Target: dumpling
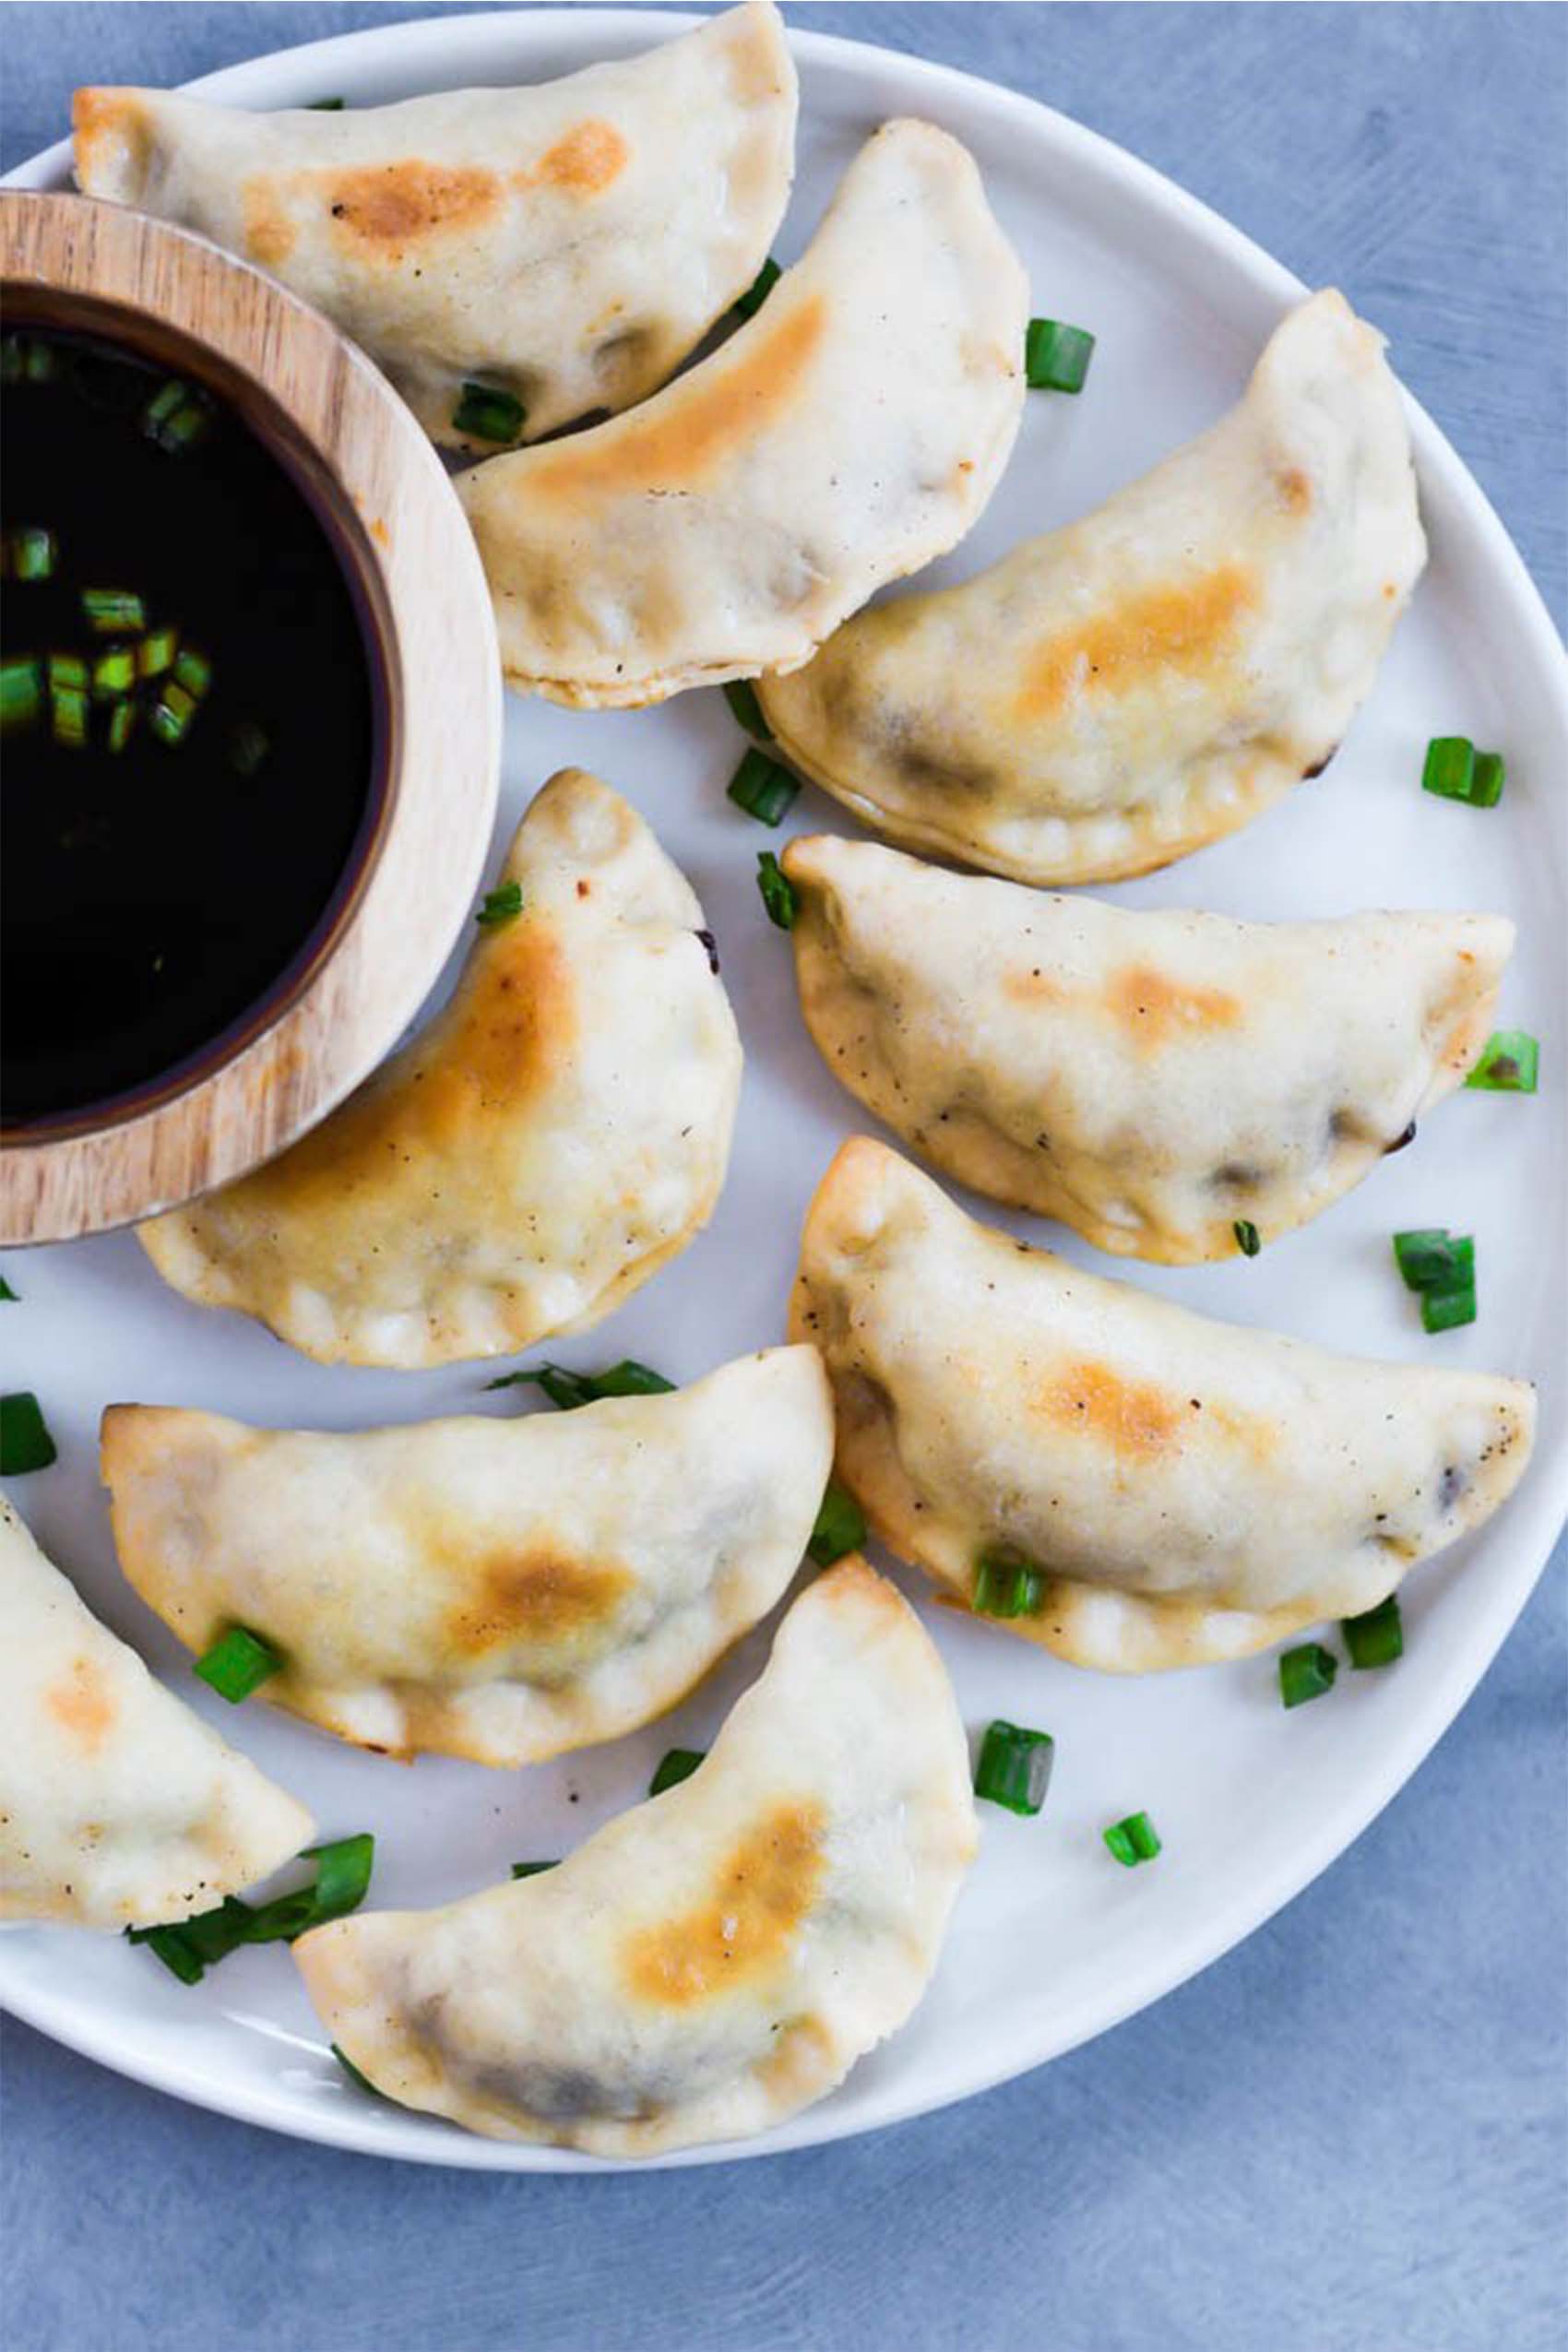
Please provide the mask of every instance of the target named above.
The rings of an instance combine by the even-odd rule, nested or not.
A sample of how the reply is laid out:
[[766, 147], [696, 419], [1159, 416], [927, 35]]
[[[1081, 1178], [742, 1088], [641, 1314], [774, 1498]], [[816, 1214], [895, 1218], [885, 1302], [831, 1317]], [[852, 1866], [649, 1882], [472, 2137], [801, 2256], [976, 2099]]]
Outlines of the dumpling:
[[250, 113], [148, 89], [80, 89], [74, 102], [76, 174], [80, 188], [196, 230], [269, 272], [332, 318], [381, 364], [435, 440], [457, 448], [490, 448], [494, 442], [455, 422], [469, 382], [520, 400], [529, 439], [593, 410], [625, 408], [663, 382], [758, 272], [785, 207], [792, 175], [797, 83], [777, 8], [756, 0], [646, 54], [532, 88], [457, 89], [379, 108]]
[[137, 1656], [89, 1612], [66, 1577], [45, 1557], [8, 1503], [0, 1495], [0, 1918], [111, 1930], [173, 1923], [208, 1909], [267, 1875], [309, 1843], [315, 1827], [310, 1815], [150, 1676]]
[[991, 1197], [1064, 1221], [1104, 1250], [1174, 1265], [1236, 1254], [1239, 1218], [1267, 1240], [1308, 1220], [1412, 1137], [1416, 1120], [1459, 1084], [1483, 1048], [1515, 929], [1503, 917], [1420, 912], [1366, 913], [1323, 922], [1247, 923], [1203, 911], [1138, 911], [936, 869], [889, 849], [823, 836], [791, 840], [782, 859], [799, 903], [791, 935], [805, 1022], [829, 1067], [858, 1099], [937, 1168]]
[[955, 139], [921, 121], [895, 121], [877, 131], [851, 165], [809, 250], [722, 349], [634, 414], [472, 469], [458, 484], [493, 590], [504, 667], [512, 683], [575, 706], [651, 704], [686, 687], [798, 665], [874, 590], [953, 546], [983, 510], [1011, 448], [1021, 415], [1027, 290], [1022, 269], [990, 213], [974, 161]]
[[1080, 1665], [1134, 1672], [1239, 1657], [1324, 1619], [1360, 1614], [1389, 1595], [1411, 1564], [1481, 1524], [1515, 1488], [1530, 1456], [1536, 1400], [1528, 1384], [1453, 1370], [1371, 1362], [1203, 1317], [975, 1223], [897, 1154], [862, 1137], [840, 1149], [809, 1210], [790, 1316], [791, 1333], [823, 1348], [837, 1404], [837, 1472], [887, 1546], [970, 1602], [982, 1559], [1007, 1583], [1034, 1586], [1033, 1608], [1001, 1620], [1008, 1629]]
[[803, 1557], [832, 1462], [834, 1416], [817, 1351], [787, 1347], [741, 1360], [671, 1395], [635, 1396], [521, 1419], [457, 1418], [350, 1434], [262, 1431], [203, 1411], [120, 1405], [103, 1416], [101, 1461], [121, 1563], [131, 1584], [196, 1653], [237, 1621], [263, 1636], [287, 1661], [258, 1693], [345, 1739], [405, 1756], [430, 1751], [511, 1767], [629, 1731], [673, 1705], [781, 1596]]
[[1243, 400], [1218, 425], [1080, 522], [1027, 542], [996, 565], [960, 586], [885, 603], [850, 622], [803, 672], [759, 690], [767, 720], [786, 757], [891, 839], [1030, 883], [1074, 883], [1143, 873], [1230, 833], [1328, 762], [1364, 696], [1425, 560], [1406, 419], [1379, 336], [1328, 291], [1292, 312], [1265, 348]]
[[766, 1673], [739, 1701], [695, 1776], [612, 1821], [555, 1869], [426, 1912], [361, 1913], [304, 1935], [291, 1948], [333, 2043], [385, 2095], [493, 2137], [546, 2142], [621, 2158], [757, 2132], [820, 2097], [913, 2010], [934, 1967], [947, 1917], [977, 1843], [965, 1735], [942, 1661], [907, 1603], [855, 1557], [811, 1585], [783, 1619]]
[[641, 819], [619, 795], [583, 770], [563, 769], [540, 790], [517, 833], [496, 899], [517, 885], [521, 911], [481, 926], [454, 998], [427, 1028], [315, 1131], [257, 1171], [139, 1228], [139, 1237], [160, 1275], [198, 1303], [244, 1309], [305, 1353], [323, 1360], [411, 1368], [514, 1350], [542, 1336], [591, 1327], [688, 1242], [710, 1217], [724, 1180], [739, 1087], [742, 1051], [695, 895]]

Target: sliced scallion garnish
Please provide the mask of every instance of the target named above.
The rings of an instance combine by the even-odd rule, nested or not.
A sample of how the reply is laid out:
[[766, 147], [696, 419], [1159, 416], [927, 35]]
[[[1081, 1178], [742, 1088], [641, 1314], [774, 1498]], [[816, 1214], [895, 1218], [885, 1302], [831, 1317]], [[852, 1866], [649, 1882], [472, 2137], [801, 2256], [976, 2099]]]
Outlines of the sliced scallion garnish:
[[549, 1871], [557, 1866], [557, 1859], [516, 1862], [511, 1865], [510, 1876], [514, 1881], [525, 1879]]
[[203, 393], [183, 379], [172, 378], [165, 383], [142, 414], [143, 432], [168, 454], [182, 455], [196, 444], [207, 431], [211, 420], [210, 406]]
[[55, 741], [68, 749], [85, 748], [89, 737], [90, 705], [88, 692], [76, 687], [61, 685], [53, 689], [51, 699], [52, 731]]
[[197, 1983], [206, 1970], [244, 1945], [293, 1940], [305, 1931], [357, 1909], [368, 1889], [374, 1863], [374, 1841], [371, 1833], [362, 1834], [306, 1849], [300, 1859], [316, 1861], [315, 1882], [255, 1907], [236, 1897], [227, 1897], [218, 1907], [184, 1921], [127, 1931], [132, 1943], [147, 1943], [184, 1984]]
[[799, 783], [790, 772], [761, 750], [754, 747], [746, 752], [728, 788], [728, 797], [746, 813], [770, 826], [777, 826], [798, 795]]
[[91, 690], [95, 699], [115, 701], [129, 695], [135, 686], [137, 674], [135, 648], [127, 643], [108, 647], [93, 657], [91, 668]]
[[111, 635], [121, 633], [135, 634], [146, 628], [145, 604], [139, 594], [125, 588], [89, 588], [81, 590], [81, 603], [89, 626], [95, 634]]
[[538, 1384], [556, 1408], [568, 1410], [607, 1398], [671, 1393], [675, 1385], [658, 1372], [630, 1358], [598, 1373], [581, 1373], [550, 1363], [512, 1372], [485, 1384], [488, 1391], [526, 1384]]
[[0, 1302], [19, 1302], [18, 1296], [4, 1277], [0, 1275]]
[[514, 879], [488, 891], [475, 915], [475, 921], [483, 927], [497, 927], [508, 923], [521, 913], [523, 907], [523, 896], [520, 883]]
[[1492, 1033], [1481, 1056], [1464, 1082], [1468, 1088], [1532, 1093], [1537, 1091], [1538, 1065], [1538, 1043], [1534, 1036], [1522, 1030], [1507, 1030]]
[[137, 705], [134, 699], [127, 697], [115, 703], [109, 714], [106, 740], [109, 752], [114, 755], [125, 752], [135, 728], [137, 715]]
[[34, 1392], [14, 1392], [0, 1396], [0, 1477], [22, 1476], [50, 1467], [57, 1458], [57, 1450]]
[[744, 730], [761, 742], [767, 742], [773, 740], [753, 684], [743, 680], [732, 680], [723, 683], [722, 692], [734, 716]]
[[346, 101], [343, 97], [335, 95], [310, 101], [307, 111], [341, 111], [345, 109]]
[[1288, 1710], [1311, 1701], [1331, 1690], [1337, 1671], [1337, 1659], [1323, 1644], [1312, 1643], [1296, 1646], [1281, 1654], [1277, 1663], [1282, 1704]]
[[469, 436], [499, 444], [514, 444], [520, 438], [526, 423], [526, 409], [521, 401], [505, 389], [465, 380], [452, 421], [456, 430]]
[[1445, 1229], [1420, 1229], [1397, 1232], [1393, 1237], [1393, 1247], [1398, 1269], [1408, 1288], [1419, 1291], [1428, 1288], [1452, 1286], [1474, 1276], [1474, 1245], [1472, 1238], [1453, 1235]]
[[1055, 1744], [1051, 1735], [996, 1719], [987, 1728], [972, 1780], [977, 1796], [1026, 1817], [1039, 1813], [1051, 1781]]
[[25, 527], [14, 530], [8, 538], [11, 574], [19, 584], [49, 579], [55, 571], [58, 556], [58, 543], [54, 533], [45, 527]]
[[1478, 753], [1468, 738], [1431, 738], [1425, 755], [1421, 782], [1425, 791], [1478, 807], [1492, 807], [1500, 801], [1505, 780], [1505, 764], [1500, 753]]
[[[344, 2073], [356, 2086], [373, 2097], [386, 2102], [387, 2097], [353, 2062], [338, 2043], [331, 2043], [330, 2047], [332, 2054]], [[342, 101], [327, 101], [326, 103], [340, 103]]]
[[1030, 388], [1047, 388], [1072, 394], [1081, 392], [1097, 339], [1090, 333], [1075, 326], [1046, 318], [1031, 318], [1027, 327], [1025, 353], [1025, 375]]
[[209, 658], [193, 647], [182, 646], [173, 662], [173, 678], [195, 701], [200, 701], [210, 689], [212, 668]]
[[1146, 1812], [1139, 1812], [1105, 1829], [1102, 1834], [1106, 1847], [1123, 1867], [1134, 1867], [1158, 1856], [1161, 1850], [1161, 1841]]
[[86, 660], [83, 657], [71, 653], [53, 652], [47, 659], [48, 682], [52, 693], [65, 691], [85, 693], [89, 685], [89, 671]]
[[793, 886], [779, 866], [776, 854], [765, 850], [758, 855], [758, 888], [770, 921], [778, 928], [788, 931], [793, 927], [797, 909], [797, 899]]
[[1241, 1253], [1249, 1257], [1254, 1257], [1261, 1253], [1262, 1241], [1255, 1223], [1246, 1219], [1237, 1219], [1233, 1225], [1233, 1232]]
[[267, 1641], [242, 1625], [230, 1626], [194, 1664], [193, 1671], [230, 1704], [239, 1704], [284, 1667], [284, 1658]]
[[1478, 1302], [1474, 1277], [1451, 1286], [1428, 1288], [1419, 1294], [1423, 1329], [1430, 1335], [1470, 1324], [1478, 1319]]
[[975, 1567], [970, 1606], [976, 1613], [1004, 1620], [1038, 1613], [1043, 1604], [1047, 1579], [1045, 1572], [1013, 1551], [1003, 1548], [982, 1550]]
[[1472, 805], [1482, 807], [1495, 806], [1500, 800], [1506, 781], [1505, 761], [1502, 754], [1491, 751], [1477, 751], [1469, 799]]
[[706, 1759], [706, 1752], [677, 1748], [667, 1752], [656, 1769], [648, 1787], [648, 1797], [655, 1797], [687, 1779]]
[[735, 301], [732, 307], [742, 319], [750, 318], [759, 310], [781, 274], [780, 266], [770, 256], [765, 261], [752, 283]]
[[828, 1483], [807, 1547], [808, 1555], [820, 1566], [828, 1567], [846, 1554], [860, 1548], [866, 1540], [867, 1527], [864, 1516], [855, 1498], [838, 1484]]
[[1353, 1669], [1364, 1670], [1384, 1667], [1397, 1659], [1404, 1652], [1402, 1623], [1397, 1595], [1392, 1594], [1372, 1610], [1342, 1621], [1341, 1626]]
[[0, 666], [0, 728], [7, 732], [35, 723], [41, 714], [43, 701], [43, 665], [34, 657], [25, 656], [6, 659]]
[[173, 679], [165, 679], [148, 715], [148, 724], [155, 737], [167, 747], [177, 748], [182, 744], [196, 714], [197, 706], [195, 698]]
[[137, 674], [144, 679], [160, 676], [173, 667], [179, 642], [179, 633], [175, 627], [164, 625], [150, 631], [142, 637], [137, 647]]

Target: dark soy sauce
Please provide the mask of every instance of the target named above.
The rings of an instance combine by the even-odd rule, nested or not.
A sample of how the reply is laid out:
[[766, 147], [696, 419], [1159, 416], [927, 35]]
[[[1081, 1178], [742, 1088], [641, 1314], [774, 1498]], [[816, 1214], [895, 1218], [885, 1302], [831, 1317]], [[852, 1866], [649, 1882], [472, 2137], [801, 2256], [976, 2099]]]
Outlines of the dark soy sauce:
[[142, 597], [148, 630], [169, 624], [210, 666], [210, 681], [178, 746], [160, 742], [149, 720], [157, 682], [137, 685], [136, 721], [123, 751], [109, 749], [110, 705], [92, 702], [83, 747], [55, 741], [48, 685], [31, 719], [9, 713], [0, 766], [0, 1116], [12, 1131], [115, 1101], [187, 1068], [300, 971], [354, 879], [350, 861], [370, 835], [376, 719], [366, 634], [333, 541], [293, 477], [232, 410], [208, 391], [200, 434], [172, 453], [148, 435], [143, 418], [170, 376], [116, 347], [8, 320], [0, 463], [0, 518], [13, 552], [17, 531], [45, 527], [57, 542], [52, 577], [20, 581], [8, 551], [1, 629], [5, 663], [61, 652], [90, 658], [134, 634], [94, 635], [83, 613], [82, 590], [123, 588]]

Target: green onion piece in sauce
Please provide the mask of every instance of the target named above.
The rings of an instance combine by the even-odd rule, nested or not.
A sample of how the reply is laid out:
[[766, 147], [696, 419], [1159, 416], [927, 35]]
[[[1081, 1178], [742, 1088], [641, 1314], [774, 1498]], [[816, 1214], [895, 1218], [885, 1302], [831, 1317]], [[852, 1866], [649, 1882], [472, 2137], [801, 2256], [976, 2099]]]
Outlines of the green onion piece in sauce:
[[787, 931], [793, 927], [797, 908], [796, 893], [789, 879], [783, 873], [773, 851], [759, 852], [757, 884], [769, 920], [778, 927]]
[[85, 658], [75, 654], [54, 652], [47, 657], [48, 681], [51, 692], [70, 691], [85, 693], [89, 685], [89, 671]]
[[128, 697], [115, 702], [109, 715], [106, 737], [107, 748], [111, 754], [118, 755], [125, 750], [137, 724], [137, 706], [134, 699]]
[[790, 772], [761, 750], [754, 747], [746, 752], [728, 788], [728, 797], [746, 813], [766, 825], [777, 826], [798, 795], [800, 785]]
[[550, 1363], [508, 1373], [485, 1384], [487, 1391], [527, 1384], [537, 1384], [559, 1409], [569, 1410], [607, 1398], [671, 1393], [675, 1384], [642, 1363], [628, 1358], [599, 1373], [581, 1373]]
[[1031, 1817], [1040, 1812], [1049, 1787], [1055, 1753], [1052, 1735], [996, 1719], [987, 1728], [972, 1780], [976, 1796], [1024, 1816]]
[[35, 657], [26, 656], [6, 659], [0, 666], [0, 729], [6, 732], [35, 723], [42, 713], [43, 699], [43, 666]]
[[475, 914], [475, 921], [484, 927], [498, 927], [509, 922], [520, 914], [523, 909], [523, 896], [520, 883], [513, 879], [489, 891]]
[[975, 1569], [970, 1605], [974, 1612], [1004, 1621], [1039, 1612], [1043, 1604], [1047, 1578], [1044, 1571], [1005, 1548], [981, 1551]]
[[808, 1555], [819, 1565], [826, 1568], [864, 1543], [868, 1530], [864, 1515], [854, 1497], [839, 1485], [830, 1482], [825, 1492], [807, 1546]]
[[89, 628], [97, 634], [138, 633], [146, 628], [145, 604], [140, 595], [133, 591], [120, 588], [88, 588], [81, 590], [81, 602]]
[[54, 351], [48, 341], [17, 334], [6, 337], [0, 348], [0, 381], [14, 383], [24, 381], [42, 382], [52, 380], [55, 372]]
[[128, 643], [108, 647], [93, 657], [91, 668], [91, 692], [98, 700], [117, 700], [129, 695], [136, 684], [137, 671], [135, 650]]
[[1255, 1223], [1246, 1219], [1237, 1219], [1233, 1225], [1233, 1231], [1240, 1252], [1247, 1257], [1254, 1257], [1261, 1253], [1262, 1241]]
[[169, 455], [183, 455], [207, 432], [211, 420], [210, 406], [200, 390], [181, 379], [172, 378], [166, 382], [143, 412], [142, 431]]
[[34, 1392], [14, 1392], [0, 1396], [0, 1477], [22, 1476], [49, 1467], [57, 1460], [57, 1450]]
[[90, 704], [87, 691], [72, 686], [62, 685], [53, 688], [51, 698], [52, 731], [55, 741], [65, 747], [75, 750], [84, 748], [89, 739]]
[[154, 736], [167, 747], [177, 748], [182, 744], [196, 716], [197, 707], [195, 698], [173, 680], [165, 680], [149, 712], [148, 722]]
[[1097, 339], [1090, 333], [1075, 326], [1046, 318], [1031, 318], [1026, 333], [1025, 371], [1028, 386], [1074, 394], [1081, 392]]
[[520, 438], [528, 417], [524, 404], [507, 390], [475, 382], [465, 381], [451, 421], [456, 430], [469, 436], [500, 444], [514, 444]]
[[1520, 1029], [1493, 1032], [1481, 1056], [1464, 1082], [1467, 1088], [1535, 1094], [1538, 1086], [1538, 1043], [1534, 1036]]
[[1323, 1695], [1332, 1688], [1337, 1672], [1337, 1659], [1323, 1644], [1312, 1643], [1299, 1645], [1281, 1654], [1277, 1662], [1282, 1705], [1289, 1710]]
[[648, 1797], [655, 1797], [690, 1777], [706, 1759], [706, 1752], [677, 1748], [667, 1752], [656, 1769], [648, 1787]]
[[179, 643], [179, 633], [175, 627], [164, 625], [148, 632], [137, 645], [137, 673], [143, 680], [159, 676], [172, 669]]
[[1107, 1848], [1122, 1866], [1131, 1868], [1152, 1859], [1161, 1852], [1161, 1841], [1146, 1812], [1139, 1812], [1105, 1829], [1102, 1834]]
[[173, 663], [173, 678], [195, 701], [204, 698], [211, 686], [212, 666], [209, 658], [194, 647], [185, 646], [178, 651]]
[[743, 729], [760, 742], [772, 742], [772, 737], [754, 687], [750, 682], [743, 680], [731, 680], [724, 683], [721, 690], [734, 716]]
[[780, 267], [770, 255], [764, 263], [751, 284], [735, 301], [731, 307], [742, 319], [749, 319], [758, 311], [782, 273]]
[[194, 1663], [193, 1671], [230, 1704], [239, 1704], [284, 1667], [284, 1657], [262, 1637], [242, 1625], [232, 1625]]
[[1342, 1621], [1341, 1629], [1347, 1643], [1352, 1668], [1361, 1670], [1384, 1668], [1403, 1655], [1403, 1631], [1397, 1595], [1390, 1594], [1381, 1604], [1357, 1616]]
[[11, 572], [18, 582], [24, 583], [49, 579], [55, 571], [58, 556], [58, 545], [54, 533], [45, 527], [28, 527], [16, 529], [9, 535], [8, 545]]

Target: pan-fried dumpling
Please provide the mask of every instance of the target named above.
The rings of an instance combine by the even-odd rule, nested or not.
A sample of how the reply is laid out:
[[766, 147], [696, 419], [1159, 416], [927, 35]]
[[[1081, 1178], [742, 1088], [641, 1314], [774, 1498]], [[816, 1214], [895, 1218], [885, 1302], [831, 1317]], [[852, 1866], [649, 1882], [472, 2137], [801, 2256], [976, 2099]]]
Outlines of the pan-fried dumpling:
[[1243, 400], [1224, 421], [1080, 522], [1032, 540], [964, 585], [885, 603], [850, 622], [803, 672], [759, 690], [767, 720], [787, 757], [889, 838], [1029, 883], [1081, 882], [1145, 873], [1233, 831], [1327, 762], [1372, 685], [1389, 636], [1426, 560], [1405, 416], [1379, 336], [1328, 291], [1292, 312], [1265, 348]]
[[137, 1657], [89, 1612], [68, 1580], [43, 1554], [4, 1496], [0, 1498], [0, 1918], [112, 1930], [176, 1922], [211, 1907], [271, 1872], [311, 1840], [311, 1816], [152, 1677]]
[[757, 273], [785, 208], [792, 174], [797, 82], [776, 7], [739, 6], [651, 53], [533, 88], [460, 89], [379, 108], [250, 113], [148, 89], [83, 89], [75, 95], [76, 172], [80, 188], [196, 230], [267, 271], [330, 316], [385, 368], [430, 434], [451, 447], [490, 448], [493, 443], [454, 422], [466, 383], [476, 382], [521, 401], [530, 438], [592, 410], [625, 408], [662, 383]]
[[687, 687], [798, 664], [877, 588], [952, 547], [983, 510], [1011, 448], [1021, 413], [1027, 289], [1021, 268], [987, 208], [977, 167], [958, 142], [924, 122], [886, 124], [852, 163], [809, 250], [722, 349], [637, 411], [546, 447], [492, 459], [458, 483], [493, 590], [504, 667], [512, 683], [575, 706], [648, 704]]
[[197, 1654], [232, 1622], [245, 1624], [282, 1654], [286, 1666], [259, 1693], [350, 1740], [405, 1755], [432, 1751], [509, 1767], [627, 1732], [673, 1705], [781, 1596], [802, 1558], [832, 1464], [833, 1408], [817, 1352], [794, 1347], [736, 1360], [680, 1392], [608, 1399], [574, 1411], [506, 1420], [474, 1416], [350, 1434], [260, 1431], [207, 1412], [122, 1405], [104, 1414], [101, 1461], [121, 1563], [132, 1586]]
[[890, 1549], [971, 1602], [982, 1560], [991, 1598], [1025, 1606], [1004, 1627], [1083, 1666], [1136, 1672], [1240, 1656], [1324, 1619], [1358, 1614], [1382, 1601], [1413, 1563], [1482, 1523], [1514, 1489], [1530, 1455], [1536, 1401], [1528, 1384], [1463, 1372], [1367, 1361], [1206, 1318], [975, 1223], [897, 1154], [862, 1137], [840, 1149], [809, 1210], [790, 1319], [792, 1333], [823, 1348], [837, 1404], [837, 1471]]
[[623, 2158], [749, 2134], [784, 2119], [835, 2087], [856, 2060], [905, 2021], [924, 1990], [976, 1838], [966, 1740], [943, 1664], [908, 1604], [854, 1557], [812, 1585], [784, 1618], [765, 1675], [738, 1703], [693, 1777], [612, 1820], [557, 1868], [425, 1913], [361, 1913], [303, 1936], [291, 1949], [333, 2042], [386, 2096], [493, 2137], [540, 2141]]
[[569, 768], [551, 778], [523, 817], [503, 875], [520, 891], [521, 912], [481, 926], [453, 1001], [417, 1039], [307, 1136], [259, 1170], [138, 1229], [141, 1241], [163, 1277], [201, 1304], [240, 1308], [315, 1359], [409, 1368], [510, 1351], [545, 1336], [591, 1327], [691, 1240], [713, 1212], [727, 1166], [742, 1064], [740, 1041], [694, 893], [631, 806], [593, 776]]
[[1415, 1120], [1458, 1085], [1483, 1048], [1515, 927], [1503, 917], [1420, 912], [1369, 913], [1322, 922], [1247, 923], [1203, 911], [1138, 911], [930, 867], [894, 849], [823, 836], [791, 840], [782, 861], [799, 900], [792, 938], [804, 1018], [830, 1069], [862, 1102], [937, 1168], [991, 1197], [1064, 1221], [1105, 1250], [1170, 1264], [1235, 1255], [1238, 1218], [1270, 1239], [1315, 1216], [1412, 1136]]

